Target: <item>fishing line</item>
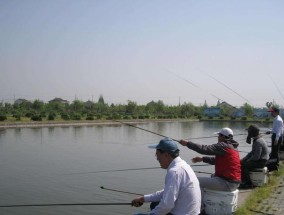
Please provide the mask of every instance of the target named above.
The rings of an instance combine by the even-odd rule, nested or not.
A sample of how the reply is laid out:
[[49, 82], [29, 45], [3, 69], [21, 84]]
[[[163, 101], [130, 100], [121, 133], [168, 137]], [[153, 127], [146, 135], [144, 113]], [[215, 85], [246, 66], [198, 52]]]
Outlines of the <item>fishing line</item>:
[[100, 187], [100, 188], [105, 190], [117, 192], [122, 193], [131, 194], [136, 195], [143, 196], [143, 194], [140, 194], [131, 192], [118, 190], [114, 189], [106, 188], [103, 186]]
[[23, 207], [43, 207], [60, 206], [89, 206], [100, 205], [105, 206], [105, 205], [109, 206], [114, 205], [133, 205], [130, 203], [58, 203], [56, 204], [28, 204], [10, 205], [0, 205], [0, 208], [4, 208]]

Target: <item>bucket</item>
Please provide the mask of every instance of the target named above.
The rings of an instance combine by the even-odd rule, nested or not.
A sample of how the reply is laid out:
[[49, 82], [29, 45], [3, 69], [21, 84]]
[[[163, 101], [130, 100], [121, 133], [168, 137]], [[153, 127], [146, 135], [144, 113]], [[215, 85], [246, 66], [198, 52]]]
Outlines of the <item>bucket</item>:
[[205, 211], [206, 214], [211, 215], [230, 215], [234, 212], [235, 212], [237, 208], [238, 196], [239, 190], [237, 190], [230, 192], [211, 190], [205, 188], [204, 190], [203, 203]]
[[249, 172], [250, 177], [251, 181], [254, 186], [262, 186], [262, 185], [267, 183], [268, 181], [267, 171], [267, 167], [262, 168], [256, 169], [255, 169]]
[[280, 162], [281, 161], [283, 161], [284, 159], [284, 151], [279, 151], [278, 154]]

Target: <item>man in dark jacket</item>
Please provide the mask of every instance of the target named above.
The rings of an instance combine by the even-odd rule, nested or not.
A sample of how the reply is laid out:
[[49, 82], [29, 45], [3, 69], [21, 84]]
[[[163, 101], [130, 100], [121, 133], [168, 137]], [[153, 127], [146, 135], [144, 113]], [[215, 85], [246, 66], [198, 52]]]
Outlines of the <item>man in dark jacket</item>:
[[233, 131], [229, 128], [224, 128], [217, 132], [218, 136], [218, 143], [210, 145], [202, 145], [194, 143], [190, 141], [180, 140], [180, 144], [189, 148], [201, 154], [208, 155], [213, 155], [213, 157], [196, 157], [191, 160], [195, 163], [204, 161], [203, 162], [215, 165], [215, 173], [213, 177], [198, 177], [201, 188], [207, 188], [212, 190], [225, 191], [230, 192], [234, 191], [238, 188], [241, 181], [241, 167], [240, 162], [239, 153], [237, 149], [238, 143], [233, 140]]
[[242, 180], [240, 187], [241, 188], [251, 187], [252, 185], [249, 174], [250, 171], [257, 168], [264, 168], [269, 158], [269, 150], [267, 144], [264, 139], [260, 136], [259, 132], [259, 128], [255, 125], [251, 125], [246, 129], [248, 132], [247, 141], [245, 141], [249, 144], [253, 143], [252, 146], [252, 150], [241, 160]]

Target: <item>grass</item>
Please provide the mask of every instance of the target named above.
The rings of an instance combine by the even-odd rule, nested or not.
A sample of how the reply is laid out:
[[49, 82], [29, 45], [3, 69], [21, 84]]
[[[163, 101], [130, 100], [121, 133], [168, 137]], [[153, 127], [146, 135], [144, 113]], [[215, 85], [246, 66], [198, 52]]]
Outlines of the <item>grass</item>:
[[[255, 188], [251, 193], [244, 204], [240, 207], [237, 210], [234, 214], [235, 215], [252, 215], [256, 213], [252, 210], [254, 210], [257, 208], [263, 207], [260, 205], [263, 200], [269, 198], [279, 183], [279, 177], [284, 175], [284, 164], [282, 163], [278, 171], [274, 171], [272, 175], [270, 176], [270, 180], [268, 184], [264, 185], [265, 186]], [[261, 208], [262, 211], [267, 210], [269, 210], [270, 205], [267, 205], [263, 208]]]

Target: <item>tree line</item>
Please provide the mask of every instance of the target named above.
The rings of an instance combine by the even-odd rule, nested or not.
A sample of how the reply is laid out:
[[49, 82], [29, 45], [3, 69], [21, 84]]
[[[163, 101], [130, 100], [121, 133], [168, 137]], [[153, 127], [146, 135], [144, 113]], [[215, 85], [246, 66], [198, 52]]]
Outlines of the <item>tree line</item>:
[[[21, 121], [28, 120], [37, 121], [50, 120], [48, 121], [57, 120], [101, 120], [124, 119], [201, 119], [206, 117], [204, 114], [204, 109], [208, 107], [206, 103], [201, 106], [196, 106], [189, 102], [180, 105], [172, 106], [166, 105], [162, 100], [148, 102], [146, 105], [138, 105], [136, 102], [128, 100], [127, 104], [112, 104], [110, 105], [104, 102], [103, 96], [100, 96], [99, 100], [96, 102], [89, 101], [85, 102], [78, 100], [74, 100], [71, 104], [58, 101], [54, 101], [46, 103], [38, 99], [32, 102], [26, 100], [20, 103], [16, 103], [12, 104], [8, 103], [0, 103], [0, 121]], [[218, 118], [223, 118], [230, 117], [230, 110], [226, 107], [221, 107], [221, 116]], [[246, 103], [242, 107], [244, 108], [248, 117], [253, 117], [252, 114], [253, 107]], [[220, 105], [217, 102], [216, 106]]]

